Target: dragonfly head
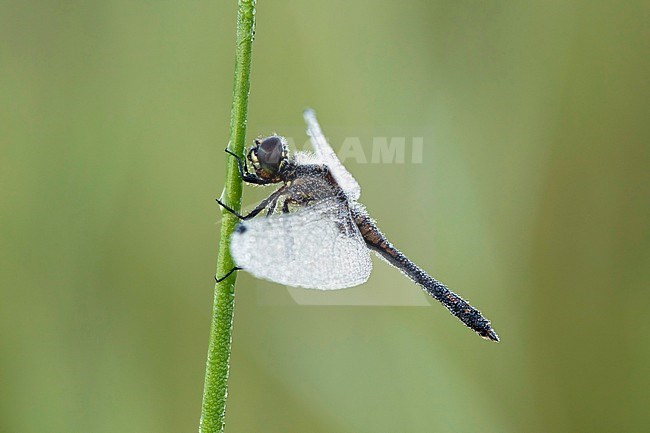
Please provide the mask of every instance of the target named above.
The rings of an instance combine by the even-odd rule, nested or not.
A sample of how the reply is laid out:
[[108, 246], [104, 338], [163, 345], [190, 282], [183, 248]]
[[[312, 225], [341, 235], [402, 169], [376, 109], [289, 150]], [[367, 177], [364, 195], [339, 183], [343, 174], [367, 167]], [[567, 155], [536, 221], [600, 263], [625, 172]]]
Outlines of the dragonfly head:
[[288, 147], [285, 137], [274, 135], [261, 139], [255, 139], [254, 144], [248, 152], [247, 157], [259, 178], [269, 181], [269, 183], [280, 182], [281, 180], [280, 173], [281, 169], [288, 159]]

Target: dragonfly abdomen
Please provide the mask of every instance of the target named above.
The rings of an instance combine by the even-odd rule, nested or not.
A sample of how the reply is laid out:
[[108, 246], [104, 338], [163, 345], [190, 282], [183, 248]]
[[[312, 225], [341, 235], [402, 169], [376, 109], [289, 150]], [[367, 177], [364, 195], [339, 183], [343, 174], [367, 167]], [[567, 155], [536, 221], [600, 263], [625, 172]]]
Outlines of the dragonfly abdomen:
[[472, 329], [482, 337], [494, 341], [500, 340], [492, 328], [489, 321], [476, 309], [459, 296], [450, 290], [443, 284], [432, 277], [426, 272], [420, 268], [392, 245], [366, 212], [355, 210], [352, 215], [368, 247], [377, 253], [392, 265], [396, 267], [435, 299], [441, 303], [455, 316], [468, 327]]

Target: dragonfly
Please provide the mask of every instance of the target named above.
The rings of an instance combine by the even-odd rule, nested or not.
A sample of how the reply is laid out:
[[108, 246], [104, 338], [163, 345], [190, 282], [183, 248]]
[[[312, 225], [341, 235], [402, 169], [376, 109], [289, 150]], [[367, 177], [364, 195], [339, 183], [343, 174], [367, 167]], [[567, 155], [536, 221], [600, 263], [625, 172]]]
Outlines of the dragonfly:
[[282, 184], [247, 214], [242, 215], [217, 198], [219, 205], [240, 219], [231, 236], [230, 249], [235, 265], [233, 269], [217, 281], [221, 281], [237, 270], [245, 270], [256, 277], [289, 286], [326, 290], [342, 289], [359, 285], [367, 281], [372, 271], [371, 251], [400, 271], [446, 308], [465, 325], [487, 340], [498, 342], [499, 338], [489, 322], [477, 309], [419, 267], [389, 242], [362, 204], [358, 202], [361, 190], [357, 181], [345, 168], [324, 136], [313, 110], [307, 109], [303, 114], [313, 152], [300, 152], [290, 155], [286, 139], [278, 135], [255, 139], [244, 159], [227, 148], [226, 152], [236, 158], [240, 177], [244, 182], [256, 185]]

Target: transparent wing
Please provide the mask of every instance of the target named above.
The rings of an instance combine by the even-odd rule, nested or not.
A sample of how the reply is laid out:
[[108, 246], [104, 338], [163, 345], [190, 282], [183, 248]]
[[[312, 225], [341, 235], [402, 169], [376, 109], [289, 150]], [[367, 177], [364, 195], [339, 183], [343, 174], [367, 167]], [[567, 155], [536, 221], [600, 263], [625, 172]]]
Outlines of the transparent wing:
[[303, 113], [303, 117], [307, 125], [307, 131], [316, 157], [329, 167], [334, 178], [349, 198], [355, 201], [359, 199], [361, 190], [360, 186], [351, 174], [346, 170], [325, 138], [323, 134], [316, 118], [315, 113], [312, 109], [306, 109]]
[[274, 215], [241, 222], [231, 237], [231, 252], [236, 265], [251, 273], [256, 277], [291, 286], [328, 290], [355, 286], [367, 281], [372, 268], [369, 251], [365, 244], [357, 227], [352, 220], [348, 208], [339, 205], [336, 199], [328, 198], [300, 209], [293, 213]]

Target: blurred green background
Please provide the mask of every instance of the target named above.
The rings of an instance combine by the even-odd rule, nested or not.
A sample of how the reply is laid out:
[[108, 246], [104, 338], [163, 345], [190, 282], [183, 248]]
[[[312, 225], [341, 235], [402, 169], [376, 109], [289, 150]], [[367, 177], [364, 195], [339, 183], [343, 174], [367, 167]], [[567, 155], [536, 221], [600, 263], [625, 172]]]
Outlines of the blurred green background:
[[[649, 264], [650, 8], [647, 2], [584, 1], [502, 2], [456, 1], [297, 2], [261, 0], [258, 5], [249, 118], [249, 138], [276, 131], [305, 141], [300, 110], [312, 105], [335, 146], [348, 136], [359, 136], [365, 148], [371, 135], [424, 136], [423, 164], [347, 164], [363, 187], [362, 201], [394, 243], [427, 270], [466, 297], [490, 318], [503, 341], [497, 345], [481, 340], [440, 307], [301, 306], [290, 303], [286, 288], [241, 274], [238, 278], [227, 428], [229, 432], [640, 432], [650, 424]], [[0, 5], [0, 284], [0, 432], [174, 432], [197, 431], [207, 348], [220, 213], [214, 201], [223, 187], [232, 85], [236, 2], [104, 1], [4, 1]], [[368, 284], [350, 291], [417, 293], [420, 289], [379, 261]], [[243, 202], [249, 206], [269, 191], [247, 188]]]

